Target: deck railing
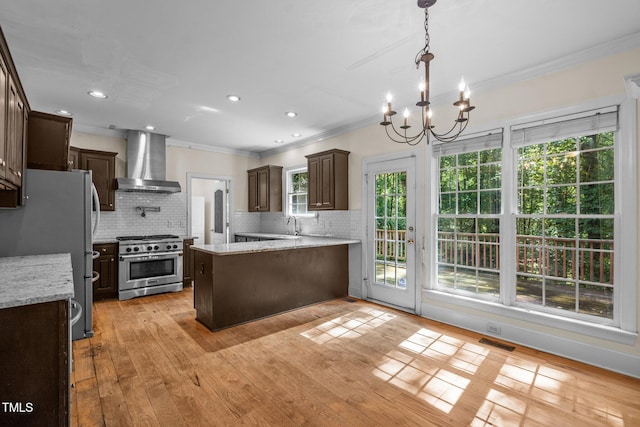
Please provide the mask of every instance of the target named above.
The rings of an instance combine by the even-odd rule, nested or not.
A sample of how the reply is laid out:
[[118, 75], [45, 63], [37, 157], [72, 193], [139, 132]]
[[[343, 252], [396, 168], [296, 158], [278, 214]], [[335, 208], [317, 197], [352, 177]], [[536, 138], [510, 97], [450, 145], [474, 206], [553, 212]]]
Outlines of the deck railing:
[[[551, 277], [573, 279], [577, 278], [581, 281], [595, 283], [613, 283], [613, 240], [591, 239], [544, 238], [535, 236], [516, 235], [515, 263], [518, 273], [545, 275]], [[456, 265], [484, 270], [498, 270], [500, 266], [500, 243], [498, 234], [485, 234], [438, 232], [438, 262], [442, 264]]]
[[[613, 283], [613, 240], [595, 239], [544, 238], [536, 236], [516, 235], [515, 263], [518, 273], [544, 275], [552, 277], [573, 279], [577, 278], [581, 281], [596, 283]], [[500, 240], [498, 234], [485, 234], [438, 232], [438, 262], [442, 264], [456, 265], [484, 270], [498, 270], [500, 266]], [[394, 260], [398, 262], [406, 262], [406, 230], [388, 230], [376, 229], [376, 257], [380, 260]]]
[[376, 229], [376, 258], [380, 260], [396, 260], [399, 262], [406, 262], [406, 230], [390, 230]]

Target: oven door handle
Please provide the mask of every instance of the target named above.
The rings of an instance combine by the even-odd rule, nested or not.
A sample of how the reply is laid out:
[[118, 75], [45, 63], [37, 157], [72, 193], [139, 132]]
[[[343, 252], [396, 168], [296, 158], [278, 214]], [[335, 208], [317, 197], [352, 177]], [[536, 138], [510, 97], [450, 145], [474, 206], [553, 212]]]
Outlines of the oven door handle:
[[153, 259], [156, 257], [169, 256], [169, 257], [182, 255], [182, 251], [176, 251], [172, 252], [160, 252], [145, 254], [140, 254], [120, 255], [119, 257], [121, 261], [135, 259], [145, 260], [148, 259]]

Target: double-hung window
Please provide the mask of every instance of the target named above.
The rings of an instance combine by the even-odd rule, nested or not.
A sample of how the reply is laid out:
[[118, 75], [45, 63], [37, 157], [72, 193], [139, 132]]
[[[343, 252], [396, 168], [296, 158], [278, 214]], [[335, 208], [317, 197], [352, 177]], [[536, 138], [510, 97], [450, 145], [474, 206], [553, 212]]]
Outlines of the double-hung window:
[[512, 146], [515, 150], [516, 172], [515, 254], [516, 280], [515, 304], [528, 308], [549, 311], [572, 317], [590, 316], [612, 321], [615, 289], [614, 268], [616, 245], [614, 235], [616, 217], [615, 188], [615, 132], [617, 128], [617, 110], [616, 107], [558, 121], [512, 128]]
[[306, 167], [301, 167], [299, 168], [290, 169], [286, 171], [286, 212], [288, 216], [308, 215], [307, 206], [308, 176]]
[[439, 170], [439, 182], [436, 243], [437, 261], [437, 287], [442, 290], [451, 291], [478, 298], [497, 300], [500, 294], [500, 229], [502, 181], [502, 132], [498, 131], [487, 135], [435, 146], [434, 152], [438, 160]]

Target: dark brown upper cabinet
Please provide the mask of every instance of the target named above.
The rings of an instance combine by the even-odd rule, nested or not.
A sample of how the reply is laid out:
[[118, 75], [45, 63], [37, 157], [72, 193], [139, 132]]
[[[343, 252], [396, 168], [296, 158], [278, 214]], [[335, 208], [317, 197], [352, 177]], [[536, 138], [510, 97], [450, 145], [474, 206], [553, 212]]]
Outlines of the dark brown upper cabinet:
[[23, 205], [23, 176], [25, 165], [25, 156], [28, 115], [30, 110], [4, 35], [0, 28], [0, 207], [15, 207]]
[[42, 169], [62, 171], [70, 170], [69, 157], [69, 150], [72, 122], [71, 118], [35, 111], [31, 111], [29, 115], [28, 136], [27, 167], [34, 169]]
[[309, 211], [327, 210], [348, 210], [348, 158], [349, 152], [336, 149], [330, 150], [306, 156], [308, 169], [308, 194], [307, 198]]
[[70, 164], [71, 169], [92, 170], [92, 181], [97, 191], [100, 201], [100, 211], [115, 211], [115, 158], [118, 153], [70, 147], [69, 153]]
[[282, 211], [282, 166], [267, 165], [259, 168], [248, 170], [248, 212], [278, 212]]

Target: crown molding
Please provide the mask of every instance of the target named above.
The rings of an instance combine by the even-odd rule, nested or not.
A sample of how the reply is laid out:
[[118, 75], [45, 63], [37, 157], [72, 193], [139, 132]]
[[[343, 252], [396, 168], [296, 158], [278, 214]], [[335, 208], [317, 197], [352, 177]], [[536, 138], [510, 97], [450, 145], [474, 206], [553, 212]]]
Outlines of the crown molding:
[[256, 158], [260, 157], [258, 152], [226, 148], [224, 147], [214, 146], [205, 144], [193, 143], [172, 138], [168, 137], [166, 140], [167, 145], [190, 149], [194, 149], [211, 152], [235, 155]]

